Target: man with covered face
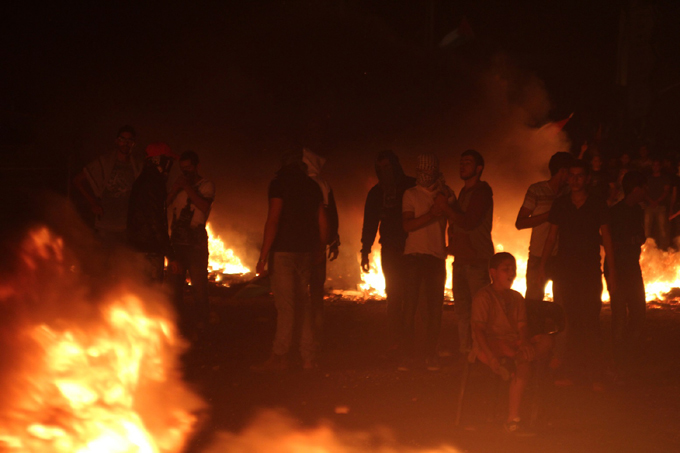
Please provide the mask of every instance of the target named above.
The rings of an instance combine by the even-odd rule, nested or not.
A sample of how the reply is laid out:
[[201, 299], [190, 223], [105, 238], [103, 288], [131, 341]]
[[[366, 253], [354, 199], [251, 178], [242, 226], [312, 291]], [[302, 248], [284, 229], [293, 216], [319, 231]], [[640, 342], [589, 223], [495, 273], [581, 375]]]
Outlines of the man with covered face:
[[385, 290], [387, 298], [388, 354], [395, 353], [402, 335], [403, 286], [405, 261], [404, 256], [404, 248], [407, 235], [403, 228], [402, 215], [402, 203], [404, 192], [415, 186], [415, 178], [405, 175], [398, 158], [392, 150], [385, 150], [378, 154], [375, 164], [378, 183], [369, 190], [365, 203], [362, 236], [361, 263], [362, 271], [367, 273], [370, 269], [369, 257], [378, 229], [380, 234], [379, 242], [381, 246], [380, 254], [382, 271], [385, 278]]
[[458, 318], [459, 342], [460, 351], [464, 353], [471, 349], [471, 339], [470, 324], [472, 300], [476, 292], [490, 283], [488, 269], [489, 261], [495, 252], [491, 236], [493, 213], [493, 192], [488, 183], [480, 180], [485, 165], [483, 157], [476, 150], [470, 149], [462, 153], [460, 160], [460, 177], [465, 183], [459, 194], [457, 206], [451, 207], [443, 196], [438, 197], [436, 205], [443, 211], [449, 222], [449, 253], [455, 257], [453, 267], [453, 290], [456, 314]]
[[168, 145], [162, 142], [158, 142], [147, 145], [144, 168], [132, 187], [127, 218], [127, 232], [129, 245], [143, 256], [143, 263], [145, 275], [150, 281], [163, 282], [164, 258], [174, 261], [174, 255], [168, 232], [168, 227], [166, 203], [167, 194], [166, 183], [169, 172], [177, 156], [173, 153]]
[[[182, 152], [179, 159], [180, 168], [182, 173], [173, 184], [167, 199], [172, 214], [171, 231], [171, 241], [176, 255], [178, 272], [173, 276], [177, 306], [181, 319], [189, 321], [188, 329], [205, 327], [209, 319], [208, 282], [208, 260], [209, 254], [206, 224], [215, 194], [215, 187], [212, 181], [205, 178], [198, 173], [199, 157], [193, 150]], [[188, 270], [194, 292], [194, 301], [195, 309], [191, 310], [182, 302], [185, 275]]]
[[403, 320], [404, 334], [401, 351], [402, 357], [397, 370], [408, 371], [414, 365], [415, 353], [415, 316], [422, 287], [425, 299], [426, 338], [424, 348], [425, 364], [428, 371], [438, 371], [440, 367], [437, 351], [441, 323], [446, 275], [446, 243], [445, 236], [447, 221], [443, 213], [443, 204], [448, 208], [455, 202], [455, 194], [445, 183], [443, 176], [439, 170], [439, 160], [434, 154], [428, 153], [418, 155], [416, 186], [404, 191], [402, 213], [403, 228], [408, 234], [405, 245], [404, 306]]

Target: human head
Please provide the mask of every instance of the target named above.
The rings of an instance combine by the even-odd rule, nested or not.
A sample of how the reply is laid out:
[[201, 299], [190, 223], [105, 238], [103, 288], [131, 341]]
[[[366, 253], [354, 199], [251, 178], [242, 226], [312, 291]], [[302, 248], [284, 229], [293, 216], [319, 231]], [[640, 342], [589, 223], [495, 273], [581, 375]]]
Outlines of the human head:
[[557, 152], [551, 157], [548, 165], [550, 172], [551, 177], [556, 175], [561, 169], [565, 175], [568, 171], [569, 166], [573, 160], [573, 156], [567, 152]]
[[516, 276], [516, 261], [514, 256], [507, 252], [499, 252], [492, 256], [489, 262], [489, 273], [494, 286], [504, 289], [511, 289], [513, 283]]
[[648, 157], [649, 155], [649, 149], [646, 144], [644, 144], [640, 146], [638, 152], [640, 157], [643, 158], [643, 159]]
[[418, 185], [425, 188], [429, 188], [437, 182], [442, 176], [439, 170], [439, 161], [436, 155], [432, 153], [423, 153], [418, 155], [416, 171], [416, 181]]
[[621, 155], [620, 160], [621, 166], [626, 167], [630, 164], [631, 158], [630, 159], [630, 154], [626, 152], [625, 152]]
[[626, 199], [632, 204], [636, 204], [642, 202], [645, 196], [647, 180], [646, 176], [641, 171], [629, 171], [622, 177], [621, 183]]
[[662, 159], [658, 156], [656, 155], [651, 157], [651, 165], [652, 173], [654, 174], [658, 174], [661, 172], [662, 166]]
[[576, 159], [569, 165], [569, 178], [568, 183], [570, 188], [572, 192], [578, 192], [584, 190], [589, 182], [589, 178], [590, 174], [588, 164], [584, 161], [580, 159]]
[[473, 149], [468, 149], [461, 154], [459, 172], [462, 180], [466, 181], [475, 177], [481, 177], [485, 164], [483, 157], [480, 153]]
[[167, 177], [174, 161], [178, 156], [172, 152], [169, 146], [163, 142], [155, 142], [148, 145], [146, 149], [146, 161], [157, 168], [160, 173]]
[[125, 125], [119, 128], [116, 140], [116, 145], [118, 152], [125, 155], [129, 155], [131, 152], [134, 146], [136, 138], [136, 134], [135, 129], [128, 125]]
[[591, 167], [592, 171], [600, 171], [602, 168], [603, 162], [601, 156], [598, 154], [596, 154], [592, 156], [591, 163]]
[[397, 155], [391, 150], [384, 150], [379, 152], [376, 158], [375, 165], [376, 174], [379, 180], [380, 184], [386, 184], [390, 185], [395, 184], [403, 177], [403, 171]]
[[199, 162], [199, 157], [193, 150], [188, 150], [183, 152], [180, 156], [179, 160], [180, 164], [180, 168], [185, 177], [190, 178], [195, 177], [198, 173], [197, 169]]

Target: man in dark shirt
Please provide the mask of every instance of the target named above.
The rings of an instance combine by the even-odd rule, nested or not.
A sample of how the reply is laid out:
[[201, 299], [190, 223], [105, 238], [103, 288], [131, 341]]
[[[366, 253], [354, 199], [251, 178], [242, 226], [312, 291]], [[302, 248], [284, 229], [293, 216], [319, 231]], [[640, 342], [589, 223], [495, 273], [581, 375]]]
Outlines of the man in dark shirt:
[[473, 298], [476, 292], [490, 283], [488, 268], [490, 258], [494, 255], [494, 248], [491, 236], [493, 213], [493, 192], [488, 183], [480, 180], [485, 165], [483, 157], [475, 150], [470, 149], [462, 153], [460, 160], [460, 176], [464, 183], [457, 200], [457, 205], [453, 207], [448, 206], [444, 197], [439, 197], [437, 203], [449, 220], [449, 254], [454, 255], [453, 274], [453, 291], [456, 314], [458, 318], [459, 348], [463, 354], [471, 349], [471, 310]]
[[174, 256], [168, 232], [168, 224], [166, 204], [167, 193], [166, 184], [169, 172], [176, 156], [166, 143], [159, 142], [148, 145], [146, 149], [146, 157], [143, 169], [140, 175], [134, 183], [131, 190], [127, 218], [127, 232], [129, 245], [144, 256], [145, 265], [144, 272], [149, 280], [157, 282], [163, 282], [164, 259], [173, 260]]
[[325, 260], [325, 249], [328, 237], [328, 221], [321, 190], [318, 184], [307, 176], [301, 152], [293, 152], [284, 156], [283, 164], [269, 188], [269, 208], [264, 230], [263, 242], [256, 270], [257, 274], [263, 274], [268, 260], [277, 314], [277, 324], [272, 353], [269, 359], [263, 363], [252, 367], [253, 371], [285, 371], [288, 367], [288, 354], [293, 340], [295, 313], [302, 319], [300, 349], [304, 369], [313, 369], [316, 365], [316, 348], [309, 291], [312, 264]]
[[[624, 176], [622, 182], [625, 198], [611, 208], [611, 232], [614, 252], [616, 256], [616, 274], [619, 281], [615, 291], [611, 292], [612, 328], [612, 336], [615, 362], [619, 368], [622, 364], [626, 349], [639, 353], [644, 327], [646, 306], [645, 289], [640, 266], [641, 245], [645, 242], [644, 214], [640, 204], [646, 196], [646, 178], [640, 171], [631, 171]], [[608, 272], [605, 277], [609, 278]]]
[[[600, 254], [600, 242], [604, 245], [608, 266], [609, 276], [608, 287], [611, 293], [616, 287], [616, 274], [614, 266], [614, 257], [609, 225], [608, 209], [604, 199], [589, 195], [587, 189], [589, 182], [589, 165], [580, 159], [570, 164], [568, 181], [571, 192], [558, 198], [552, 205], [548, 220], [551, 225], [541, 261], [540, 273], [544, 277], [546, 264], [556, 242], [558, 247], [554, 280], [555, 301], [564, 307], [567, 320], [566, 339], [566, 357], [572, 366], [576, 364], [591, 380], [594, 389], [601, 389], [601, 372], [600, 368], [601, 354], [599, 317], [602, 303], [601, 298], [602, 288]], [[565, 383], [572, 383], [569, 378]]]
[[390, 345], [389, 352], [396, 352], [402, 333], [403, 284], [404, 278], [404, 247], [407, 234], [403, 229], [402, 214], [402, 203], [403, 195], [406, 190], [415, 186], [415, 179], [405, 175], [396, 154], [389, 149], [378, 153], [375, 165], [378, 182], [368, 193], [365, 204], [362, 234], [361, 265], [363, 272], [369, 272], [369, 255], [379, 228], [381, 249], [381, 264], [385, 282], [385, 290], [387, 298], [387, 319]]

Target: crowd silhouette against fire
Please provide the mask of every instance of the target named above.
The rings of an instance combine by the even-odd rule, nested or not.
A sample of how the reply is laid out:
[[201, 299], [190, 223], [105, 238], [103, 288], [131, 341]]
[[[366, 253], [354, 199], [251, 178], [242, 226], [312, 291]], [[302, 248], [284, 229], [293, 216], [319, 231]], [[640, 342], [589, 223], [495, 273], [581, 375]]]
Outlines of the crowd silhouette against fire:
[[[441, 369], [438, 347], [443, 312], [447, 256], [453, 255], [453, 292], [461, 358], [473, 362], [478, 360], [509, 383], [509, 408], [504, 428], [510, 433], [524, 430], [519, 417], [523, 392], [535, 366], [543, 364], [552, 371], [555, 385], [569, 386], [578, 381], [601, 392], [607, 378], [622, 379], [643, 350], [646, 300], [639, 260], [642, 245], [651, 237], [662, 251], [679, 244], [680, 218], [678, 155], [655, 153], [645, 144], [634, 152], [610, 157], [585, 143], [578, 155], [559, 151], [546, 162], [551, 178], [531, 184], [517, 213], [516, 229], [531, 229], [524, 296], [511, 288], [517, 272], [516, 258], [507, 252], [496, 253], [492, 241], [494, 196], [492, 188], [483, 178], [486, 158], [472, 148], [460, 154], [459, 176], [464, 185], [457, 194], [448, 185], [434, 153], [418, 154], [416, 168], [403, 169], [396, 152], [381, 150], [374, 161], [378, 182], [366, 195], [361, 242], [361, 268], [367, 273], [377, 233], [387, 298], [386, 321], [389, 347], [385, 353], [403, 373], [420, 367], [434, 372]], [[182, 331], [189, 339], [199, 339], [213, 321], [208, 298], [208, 238], [206, 227], [216, 190], [214, 183], [200, 175], [200, 155], [190, 150], [177, 155], [163, 141], [147, 145], [143, 162], [133, 152], [137, 133], [130, 125], [119, 128], [114, 150], [89, 163], [73, 180], [96, 219], [94, 226], [104, 250], [127, 245], [139, 256], [146, 281], [171, 284]], [[304, 148], [286, 153], [268, 191], [269, 206], [256, 273], [261, 277], [268, 273], [277, 311], [276, 330], [270, 358], [251, 367], [256, 372], [283, 372], [294, 366], [292, 347], [298, 345], [303, 370], [315, 370], [321, 350], [326, 261], [339, 257], [338, 215], [333, 190], [321, 174], [325, 159]], [[609, 355], [603, 348], [600, 323], [603, 269], [611, 299], [613, 351]], [[565, 321], [563, 332], [553, 336], [529, 322], [547, 304]], [[424, 313], [425, 336], [421, 345], [416, 340], [415, 317], [420, 305]], [[554, 302], [544, 302], [547, 281], [553, 280]], [[169, 182], [170, 169], [177, 161], [182, 175]], [[190, 276], [193, 298], [185, 299], [186, 272]]]

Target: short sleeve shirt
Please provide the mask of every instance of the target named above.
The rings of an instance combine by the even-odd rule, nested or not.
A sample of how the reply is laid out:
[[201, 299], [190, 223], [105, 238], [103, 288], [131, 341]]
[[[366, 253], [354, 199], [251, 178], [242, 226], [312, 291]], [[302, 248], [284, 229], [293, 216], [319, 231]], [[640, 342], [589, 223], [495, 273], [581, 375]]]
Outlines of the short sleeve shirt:
[[595, 268], [600, 269], [600, 248], [601, 240], [600, 227], [609, 223], [609, 214], [608, 207], [604, 199], [591, 195], [587, 197], [583, 205], [578, 208], [572, 203], [570, 194], [566, 194], [555, 200], [549, 214], [549, 223], [558, 226], [558, 261], [563, 268], [589, 270]]
[[320, 236], [318, 219], [319, 209], [323, 202], [323, 195], [318, 184], [302, 172], [289, 172], [277, 176], [270, 184], [268, 193], [269, 199], [275, 198], [282, 199], [282, 209], [279, 221], [277, 232], [272, 248], [273, 252], [287, 252], [300, 253], [313, 252], [319, 246]]
[[[554, 192], [547, 181], [541, 181], [530, 186], [527, 191], [522, 207], [528, 209], [532, 216], [544, 214], [550, 211], [553, 203], [560, 193]], [[533, 228], [532, 228], [529, 251], [530, 256], [542, 257], [543, 250], [550, 228], [549, 222], [546, 222]]]
[[[195, 228], [206, 224], [210, 211], [205, 213], [195, 207], [185, 190], [181, 190], [172, 203], [172, 208], [173, 218], [179, 217], [182, 210], [188, 211], [191, 219], [190, 222], [190, 227]], [[204, 178], [203, 178], [194, 185], [194, 189], [199, 193], [201, 197], [212, 202], [215, 197], [215, 187], [213, 182]]]
[[491, 285], [487, 285], [475, 294], [472, 305], [471, 321], [472, 325], [482, 325], [488, 339], [504, 341], [519, 341], [519, 325], [527, 323], [526, 308], [525, 300], [520, 293], [511, 289], [500, 292], [494, 290]]
[[[441, 217], [434, 220], [415, 231], [408, 232], [405, 245], [404, 254], [426, 254], [434, 256], [440, 259], [447, 259], [445, 234], [447, 221], [445, 217]], [[419, 186], [416, 186], [409, 189], [404, 192], [402, 207], [402, 212], [413, 212], [416, 218], [420, 217], [428, 212], [434, 204], [434, 199], [437, 193], [429, 191]], [[453, 202], [453, 196], [448, 201]]]

